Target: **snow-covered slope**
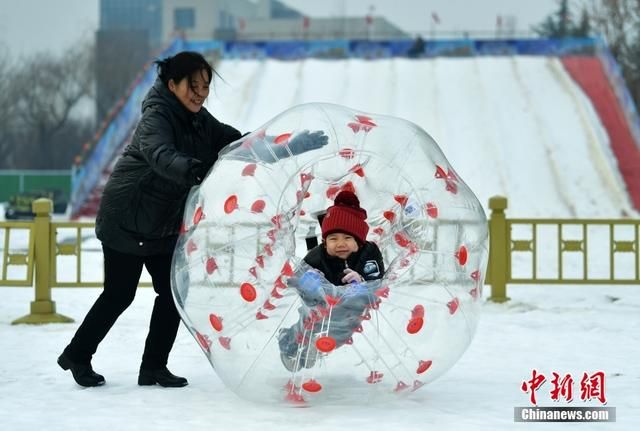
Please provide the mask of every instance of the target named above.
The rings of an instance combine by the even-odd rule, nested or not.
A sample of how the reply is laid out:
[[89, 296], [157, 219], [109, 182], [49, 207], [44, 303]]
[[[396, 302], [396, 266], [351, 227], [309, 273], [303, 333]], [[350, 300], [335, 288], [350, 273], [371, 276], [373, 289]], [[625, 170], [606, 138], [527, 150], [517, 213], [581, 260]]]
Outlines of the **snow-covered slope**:
[[224, 60], [217, 68], [224, 81], [218, 79], [206, 106], [217, 118], [245, 132], [253, 130], [293, 105], [310, 102], [332, 102], [371, 113], [397, 116], [415, 122], [434, 137], [453, 166], [486, 207], [489, 197], [500, 194], [508, 197], [510, 216], [579, 217], [619, 216], [633, 211], [605, 132], [587, 97], [571, 79], [556, 57], [506, 57], [443, 58], [414, 60], [400, 58], [370, 61], [354, 59], [344, 60], [307, 60], [291, 62], [276, 61]]

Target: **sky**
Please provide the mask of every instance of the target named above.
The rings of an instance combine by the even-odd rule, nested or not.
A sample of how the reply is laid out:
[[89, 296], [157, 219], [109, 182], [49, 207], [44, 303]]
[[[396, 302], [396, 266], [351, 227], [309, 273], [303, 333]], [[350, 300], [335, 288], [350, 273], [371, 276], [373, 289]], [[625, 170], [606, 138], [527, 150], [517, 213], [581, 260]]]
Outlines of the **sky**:
[[[533, 25], [538, 23], [556, 8], [555, 0], [528, 1], [524, 0], [330, 0], [317, 1], [301, 0], [284, 0], [290, 5], [311, 16], [335, 16], [343, 14], [362, 17], [374, 6], [374, 15], [383, 15], [400, 27], [411, 33], [431, 30], [431, 13], [436, 12], [441, 20], [434, 30], [461, 32], [465, 30], [494, 31], [497, 15], [515, 16], [515, 30], [526, 31]], [[0, 0], [0, 43], [14, 56], [24, 56], [46, 51], [58, 53], [82, 38], [92, 37], [99, 23], [99, 0]]]
[[43, 52], [58, 54], [84, 38], [93, 38], [99, 22], [98, 0], [0, 0], [0, 49], [8, 50], [12, 57], [28, 56]]

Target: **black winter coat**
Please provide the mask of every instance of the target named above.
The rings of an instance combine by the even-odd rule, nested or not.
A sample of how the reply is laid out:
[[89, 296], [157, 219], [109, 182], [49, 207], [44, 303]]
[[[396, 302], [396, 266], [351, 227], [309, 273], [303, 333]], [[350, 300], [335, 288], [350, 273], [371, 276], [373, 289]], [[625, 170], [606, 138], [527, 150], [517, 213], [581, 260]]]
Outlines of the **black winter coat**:
[[344, 271], [347, 267], [357, 272], [367, 281], [374, 280], [382, 278], [385, 272], [383, 258], [381, 253], [377, 245], [371, 242], [366, 242], [358, 251], [353, 253], [345, 260], [335, 256], [330, 256], [327, 252], [324, 244], [320, 244], [309, 251], [303, 260], [314, 268], [320, 270], [328, 281], [337, 286], [345, 285], [341, 280], [345, 276]]
[[172, 253], [176, 243], [187, 197], [191, 187], [199, 183], [197, 177], [201, 177], [213, 166], [221, 149], [242, 136], [235, 128], [219, 122], [203, 107], [196, 115], [187, 110], [158, 78], [142, 102], [142, 115], [131, 142], [117, 163], [105, 187], [96, 221], [96, 235], [107, 246], [123, 253], [145, 256], [159, 254]]

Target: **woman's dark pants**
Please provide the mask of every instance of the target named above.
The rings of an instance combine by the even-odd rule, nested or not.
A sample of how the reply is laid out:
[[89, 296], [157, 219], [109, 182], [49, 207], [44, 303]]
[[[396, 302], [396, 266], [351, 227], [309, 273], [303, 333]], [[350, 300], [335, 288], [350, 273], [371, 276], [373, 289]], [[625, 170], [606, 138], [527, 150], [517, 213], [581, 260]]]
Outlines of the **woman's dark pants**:
[[99, 345], [123, 311], [133, 302], [144, 264], [151, 277], [156, 296], [143, 355], [141, 367], [145, 369], [158, 369], [166, 366], [169, 354], [175, 340], [180, 320], [171, 294], [170, 281], [172, 254], [148, 256], [137, 256], [116, 251], [103, 245], [105, 278], [103, 291], [90, 310], [65, 351], [68, 357], [75, 362], [88, 364]]

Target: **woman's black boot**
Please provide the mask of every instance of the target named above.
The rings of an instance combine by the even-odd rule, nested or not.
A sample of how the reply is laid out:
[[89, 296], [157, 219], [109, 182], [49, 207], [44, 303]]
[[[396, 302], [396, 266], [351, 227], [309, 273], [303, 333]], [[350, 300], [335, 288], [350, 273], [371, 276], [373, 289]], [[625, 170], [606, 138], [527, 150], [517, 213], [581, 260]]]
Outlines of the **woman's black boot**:
[[58, 365], [64, 370], [71, 370], [74, 379], [78, 385], [85, 387], [92, 387], [104, 385], [105, 381], [103, 376], [94, 372], [90, 363], [78, 363], [73, 361], [64, 353], [59, 356], [57, 361]]
[[139, 373], [138, 384], [142, 386], [154, 385], [157, 384], [164, 387], [183, 387], [189, 384], [186, 378], [173, 375], [166, 367], [158, 369], [153, 369], [153, 370], [141, 368]]

